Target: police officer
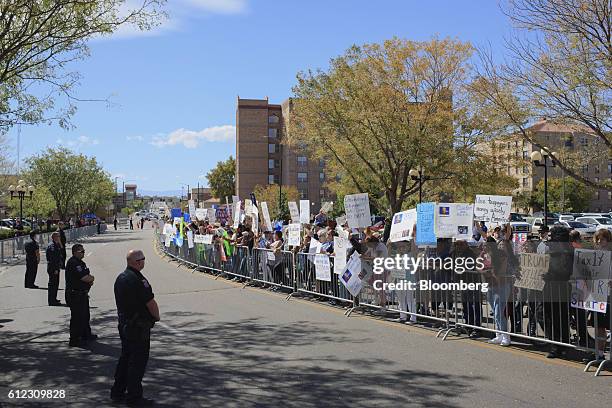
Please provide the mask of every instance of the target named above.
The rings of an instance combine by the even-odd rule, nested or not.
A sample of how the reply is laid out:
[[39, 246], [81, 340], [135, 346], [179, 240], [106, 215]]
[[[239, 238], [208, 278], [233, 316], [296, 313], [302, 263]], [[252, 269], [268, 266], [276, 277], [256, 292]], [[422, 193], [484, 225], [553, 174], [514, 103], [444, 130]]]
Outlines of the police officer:
[[114, 384], [111, 389], [111, 399], [115, 402], [119, 402], [125, 398], [128, 405], [141, 406], [153, 405], [153, 401], [143, 397], [143, 392], [141, 383], [149, 357], [150, 343], [150, 332], [155, 322], [160, 320], [159, 308], [155, 300], [152, 289], [147, 279], [142, 275], [141, 271], [144, 267], [145, 258], [142, 250], [130, 250], [127, 255], [127, 268], [117, 278], [114, 285], [114, 290], [118, 316], [118, 325], [122, 348], [120, 357], [116, 368]]
[[66, 265], [66, 299], [71, 312], [70, 327], [70, 337], [69, 346], [74, 347], [82, 346], [87, 341], [95, 340], [98, 336], [91, 333], [90, 321], [89, 302], [88, 292], [94, 282], [94, 278], [91, 274], [83, 259], [85, 251], [81, 244], [76, 244], [72, 246], [72, 256], [68, 261]]
[[51, 306], [57, 306], [62, 304], [57, 298], [57, 294], [59, 285], [59, 276], [63, 261], [61, 249], [60, 233], [56, 231], [52, 233], [52, 241], [49, 245], [46, 250], [47, 268], [47, 272], [49, 276], [48, 291], [48, 304]]
[[37, 272], [37, 268], [40, 261], [40, 249], [38, 244], [36, 241], [37, 233], [33, 230], [29, 235], [31, 240], [24, 245], [24, 249], [26, 254], [26, 263], [25, 284], [25, 288], [35, 289], [39, 287], [35, 283]]

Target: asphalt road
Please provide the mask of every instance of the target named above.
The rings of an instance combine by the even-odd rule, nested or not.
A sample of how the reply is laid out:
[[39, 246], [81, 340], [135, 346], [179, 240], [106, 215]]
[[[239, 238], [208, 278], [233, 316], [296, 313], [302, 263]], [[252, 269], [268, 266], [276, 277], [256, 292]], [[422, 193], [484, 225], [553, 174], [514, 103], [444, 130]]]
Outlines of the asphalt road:
[[[158, 402], [159, 406], [177, 407], [334, 406], [359, 407], [387, 406], [488, 407], [600, 407], [608, 404], [612, 395], [612, 374], [606, 371], [599, 379], [582, 372], [582, 365], [566, 361], [548, 360], [540, 355], [516, 349], [488, 345], [478, 341], [456, 338], [442, 342], [429, 330], [401, 325], [354, 314], [348, 319], [343, 314], [343, 310], [300, 299], [285, 300], [283, 295], [240, 285], [187, 269], [160, 257], [154, 248], [152, 229], [140, 231], [119, 230], [85, 240], [86, 262], [97, 279], [91, 293], [92, 328], [101, 338], [88, 349], [68, 348], [69, 308], [46, 306], [46, 265], [40, 265], [37, 283], [42, 289], [28, 290], [23, 288], [24, 265], [0, 268], [0, 406], [107, 406], [113, 372], [120, 349], [112, 287], [116, 276], [124, 267], [127, 249], [142, 248], [146, 255], [145, 275], [152, 284], [163, 319], [153, 330], [151, 355], [144, 382], [145, 394]], [[9, 400], [7, 394], [11, 390], [65, 390], [67, 398], [55, 400]]]

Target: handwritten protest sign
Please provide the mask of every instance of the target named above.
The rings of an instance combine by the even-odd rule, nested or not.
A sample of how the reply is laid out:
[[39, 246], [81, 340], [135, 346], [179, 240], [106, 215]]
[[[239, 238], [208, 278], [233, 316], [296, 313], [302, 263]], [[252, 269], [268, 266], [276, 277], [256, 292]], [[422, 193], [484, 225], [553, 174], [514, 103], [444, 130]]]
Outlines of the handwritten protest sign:
[[389, 240], [390, 242], [394, 242], [403, 241], [407, 240], [412, 239], [412, 234], [413, 228], [417, 220], [417, 216], [416, 209], [411, 209], [406, 211], [395, 213], [392, 219]]
[[371, 218], [369, 202], [369, 198], [367, 193], [362, 193], [358, 194], [346, 195], [344, 198], [344, 203], [347, 221], [350, 228], [365, 228], [371, 225]]
[[308, 200], [300, 200], [299, 211], [300, 223], [306, 224], [310, 223], [310, 201]]
[[236, 201], [234, 204], [234, 219], [233, 228], [238, 228], [238, 226], [240, 223], [240, 216], [241, 210], [240, 212], [241, 205], [241, 201]]
[[194, 247], [194, 236], [192, 231], [187, 231], [188, 248], [190, 248], [190, 249]]
[[435, 225], [435, 213], [436, 203], [423, 203], [417, 205], [417, 232], [416, 243], [420, 245], [436, 244]]
[[575, 249], [572, 279], [571, 306], [575, 308], [583, 309], [602, 313], [606, 312], [609, 289], [608, 282], [612, 278], [610, 269], [611, 263], [611, 251], [580, 249]]
[[512, 201], [512, 196], [484, 195], [476, 195], [474, 207], [474, 219], [487, 222], [494, 225], [508, 222], [510, 216]]
[[261, 202], [261, 209], [263, 216], [266, 230], [269, 231], [273, 231], [273, 227], [271, 221], [267, 204], [267, 202]]
[[339, 275], [343, 272], [347, 262], [347, 254], [349, 246], [349, 242], [348, 238], [337, 236], [334, 239], [334, 251], [335, 255], [334, 262], [334, 273]]
[[333, 208], [333, 202], [324, 202], [321, 207], [320, 211], [324, 213], [326, 213], [330, 212]]
[[195, 218], [200, 221], [204, 221], [207, 215], [207, 210], [205, 209], [199, 208], [195, 210]]
[[549, 268], [550, 254], [524, 253], [519, 254], [520, 272], [520, 278], [515, 281], [515, 287], [535, 290], [540, 291], [544, 290], [545, 282], [542, 276], [547, 273]]
[[300, 244], [300, 240], [301, 224], [297, 223], [293, 223], [288, 225], [288, 245], [291, 246], [299, 246]]
[[315, 267], [316, 279], [319, 280], [331, 282], [331, 277], [329, 256], [325, 254], [316, 254], [315, 257]]
[[298, 207], [296, 202], [292, 201], [288, 202], [288, 207], [290, 212], [291, 218], [292, 223], [300, 223], [300, 215]]
[[454, 238], [458, 240], [467, 240], [472, 237], [473, 217], [473, 205], [464, 203], [438, 203], [436, 209], [436, 238]]
[[217, 221], [216, 216], [216, 210], [213, 208], [211, 208], [207, 210], [207, 214], [209, 222], [210, 223], [214, 223]]
[[195, 202], [194, 200], [189, 200], [188, 203], [189, 213], [191, 217], [194, 217], [196, 213]]

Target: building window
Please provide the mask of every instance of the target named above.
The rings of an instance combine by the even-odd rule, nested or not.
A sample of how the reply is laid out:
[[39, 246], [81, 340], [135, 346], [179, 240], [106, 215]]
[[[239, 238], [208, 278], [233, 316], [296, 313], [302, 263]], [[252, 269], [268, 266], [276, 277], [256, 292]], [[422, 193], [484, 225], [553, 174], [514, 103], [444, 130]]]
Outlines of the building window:
[[326, 190], [322, 189], [320, 191], [320, 197], [323, 198], [325, 197], [325, 191]]
[[319, 167], [324, 167], [325, 165], [325, 161], [324, 159], [320, 159], [319, 162]]
[[279, 123], [279, 117], [276, 115], [270, 115], [268, 119], [269, 124], [275, 124]]
[[268, 184], [275, 184], [275, 179], [274, 175], [268, 175]]
[[601, 192], [597, 191], [595, 193], [595, 199], [598, 199], [596, 200], [600, 199], [600, 193]]
[[529, 178], [524, 178], [523, 177], [522, 182], [523, 187], [528, 187], [529, 185]]
[[527, 151], [523, 151], [523, 159], [529, 159], [529, 152]]
[[573, 147], [573, 140], [572, 136], [569, 136], [565, 138], [564, 146], [569, 148]]
[[308, 190], [306, 189], [299, 189], [300, 200], [301, 199], [308, 199]]
[[599, 183], [599, 177], [594, 177], [594, 181], [595, 183]]
[[610, 191], [607, 192], [608, 198], [608, 200], [612, 200], [612, 192]]
[[608, 166], [608, 173], [612, 173], [612, 163], [609, 163]]
[[321, 173], [320, 171], [319, 176], [320, 181], [324, 181], [325, 179], [325, 175], [322, 171]]
[[599, 173], [599, 165], [596, 165], [593, 170], [594, 170], [594, 173]]
[[304, 156], [297, 156], [297, 162], [298, 166], [306, 166], [307, 164], [307, 158]]
[[277, 144], [269, 144], [269, 148], [268, 152], [271, 154], [280, 152], [279, 151], [279, 145]]
[[280, 167], [280, 163], [279, 160], [268, 159], [268, 168], [271, 169], [278, 168]]
[[277, 138], [277, 134], [278, 130], [274, 128], [269, 128], [268, 132], [268, 136], [272, 138]]
[[306, 172], [298, 172], [297, 175], [297, 179], [298, 183], [303, 183], [308, 181], [307, 174]]
[[523, 168], [523, 172], [524, 174], [528, 174], [529, 173], [529, 169], [528, 165], [524, 165]]
[[582, 166], [582, 169], [583, 173], [587, 173], [588, 171], [588, 165], [586, 164]]

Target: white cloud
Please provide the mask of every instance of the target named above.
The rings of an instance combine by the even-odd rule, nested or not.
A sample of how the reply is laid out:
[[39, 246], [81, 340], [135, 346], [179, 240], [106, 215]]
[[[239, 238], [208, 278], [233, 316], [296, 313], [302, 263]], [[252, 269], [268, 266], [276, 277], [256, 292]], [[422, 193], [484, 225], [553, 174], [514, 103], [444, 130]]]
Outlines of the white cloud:
[[167, 135], [161, 136], [154, 136], [152, 139], [151, 144], [157, 147], [173, 146], [175, 145], [182, 144], [186, 147], [192, 149], [198, 147], [200, 142], [226, 142], [235, 140], [235, 134], [236, 130], [235, 126], [228, 125], [210, 127], [199, 131], [188, 130], [183, 128], [175, 130]]
[[[126, 24], [122, 25], [111, 35], [99, 36], [97, 40], [119, 39], [126, 38], [158, 36], [173, 31], [179, 30], [186, 25], [187, 20], [211, 14], [220, 14], [231, 15], [245, 13], [248, 9], [248, 2], [251, 0], [173, 0], [168, 2], [163, 10], [166, 14], [160, 16], [161, 20], [158, 25], [148, 30], [142, 30], [133, 24]], [[120, 7], [118, 16], [126, 16], [129, 12], [142, 6], [142, 0], [129, 0]]]
[[126, 140], [129, 141], [143, 141], [144, 139], [144, 137], [139, 135], [135, 136], [126, 136]]
[[89, 146], [98, 145], [100, 140], [93, 138], [83, 135], [82, 135], [74, 139], [64, 139], [60, 138], [56, 140], [56, 143], [67, 147], [74, 148], [79, 148]]

